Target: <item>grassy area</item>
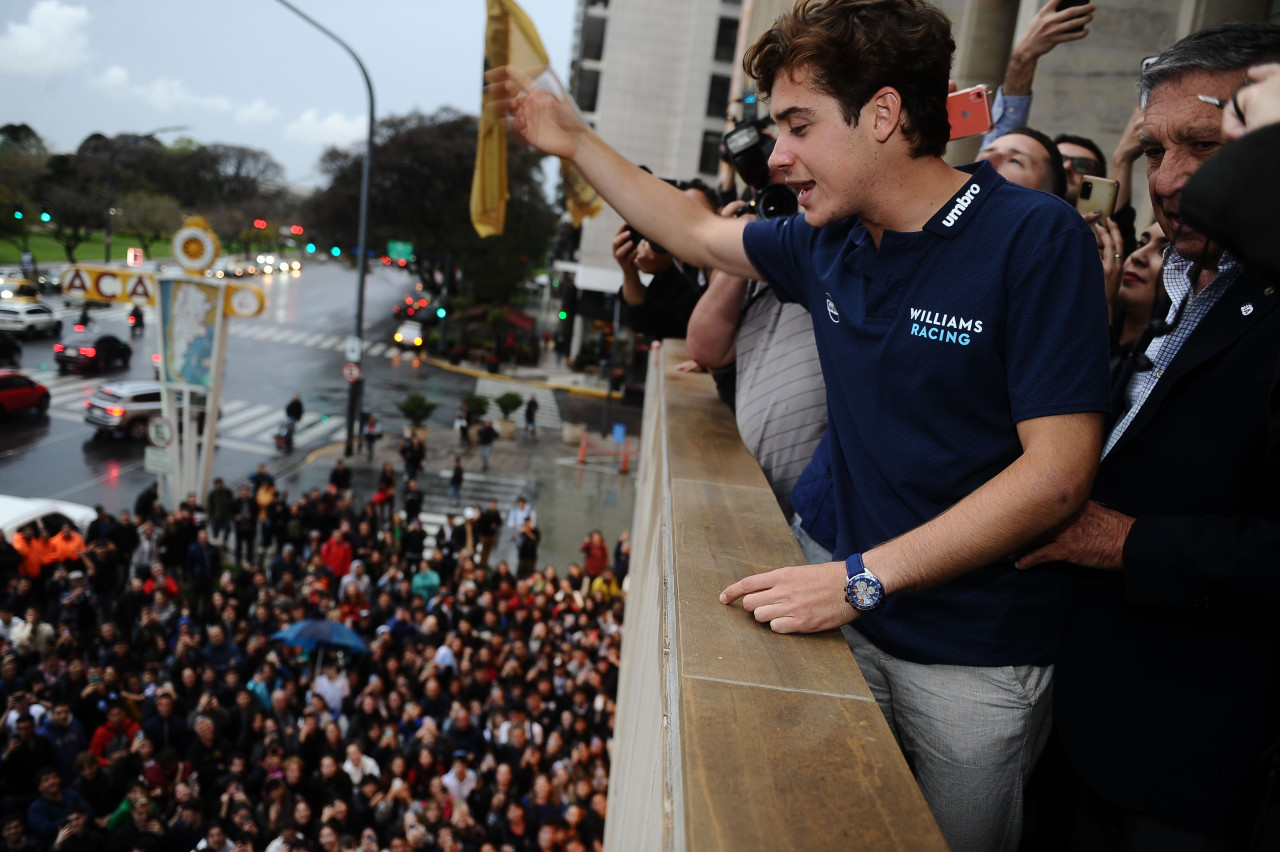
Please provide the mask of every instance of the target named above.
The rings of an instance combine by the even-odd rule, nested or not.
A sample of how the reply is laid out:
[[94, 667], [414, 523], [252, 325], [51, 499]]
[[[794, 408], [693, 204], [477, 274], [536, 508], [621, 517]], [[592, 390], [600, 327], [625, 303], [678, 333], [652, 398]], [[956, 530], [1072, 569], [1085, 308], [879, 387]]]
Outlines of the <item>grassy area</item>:
[[[35, 232], [30, 235], [30, 250], [34, 253], [37, 263], [42, 265], [67, 263], [67, 258], [62, 246], [53, 240], [49, 233]], [[75, 249], [75, 261], [83, 263], [102, 263], [104, 256], [104, 245], [101, 233], [95, 232]], [[0, 267], [18, 267], [21, 259], [21, 249], [12, 243], [0, 240]], [[113, 263], [123, 263], [127, 248], [138, 245], [135, 240], [126, 235], [116, 234], [113, 239], [112, 257]], [[169, 239], [160, 243], [152, 244], [151, 249], [154, 256], [166, 257], [170, 255]], [[300, 249], [272, 249], [272, 253], [291, 256], [302, 256]], [[230, 252], [224, 247], [223, 256], [230, 256]], [[257, 251], [268, 251], [265, 247]]]
[[[63, 263], [67, 262], [66, 254], [62, 246], [53, 240], [49, 234], [42, 232], [35, 232], [30, 235], [30, 249], [34, 254], [37, 262], [41, 264]], [[104, 256], [104, 245], [101, 233], [93, 233], [85, 242], [78, 245], [74, 253], [77, 261], [86, 263], [101, 262]], [[12, 242], [0, 242], [0, 266], [16, 266], [20, 264], [21, 249]], [[125, 249], [133, 242], [127, 238], [116, 235], [113, 240], [113, 259], [123, 261]], [[167, 254], [167, 243], [164, 248]]]

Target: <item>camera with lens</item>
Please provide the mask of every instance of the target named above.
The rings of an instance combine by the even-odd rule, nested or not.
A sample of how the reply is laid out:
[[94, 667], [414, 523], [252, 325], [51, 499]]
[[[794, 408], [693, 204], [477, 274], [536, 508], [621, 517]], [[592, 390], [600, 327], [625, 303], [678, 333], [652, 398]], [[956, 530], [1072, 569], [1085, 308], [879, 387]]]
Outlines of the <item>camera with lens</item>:
[[785, 184], [771, 182], [768, 161], [776, 141], [761, 131], [769, 122], [754, 117], [754, 98], [748, 104], [748, 115], [722, 138], [724, 159], [732, 165], [752, 191], [746, 204], [736, 215], [753, 214], [765, 219], [790, 216], [799, 211], [796, 193]]

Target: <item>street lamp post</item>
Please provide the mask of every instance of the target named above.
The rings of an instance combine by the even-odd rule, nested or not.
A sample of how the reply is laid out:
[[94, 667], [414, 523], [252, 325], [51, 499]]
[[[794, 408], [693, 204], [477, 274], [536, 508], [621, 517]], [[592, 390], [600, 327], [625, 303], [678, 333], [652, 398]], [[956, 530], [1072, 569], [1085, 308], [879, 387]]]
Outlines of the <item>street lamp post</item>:
[[[373, 87], [365, 66], [353, 49], [339, 37], [286, 0], [276, 0], [281, 4], [336, 42], [352, 57], [361, 72], [367, 89], [369, 102], [366, 148], [363, 162], [358, 233], [358, 272], [354, 336], [359, 346], [359, 353], [363, 352], [363, 322], [367, 253], [366, 243], [368, 203], [375, 120], [375, 103]], [[352, 456], [356, 424], [359, 417], [364, 380], [362, 375], [349, 385], [347, 428], [344, 455], [348, 457]], [[355, 361], [359, 363], [361, 359], [357, 357]]]
[[104, 229], [104, 262], [110, 263], [111, 258], [111, 249], [114, 215], [115, 167], [117, 155], [124, 149], [161, 133], [186, 131], [189, 127], [183, 126], [157, 128], [145, 134], [132, 134], [112, 145], [108, 162], [108, 183], [106, 217]]

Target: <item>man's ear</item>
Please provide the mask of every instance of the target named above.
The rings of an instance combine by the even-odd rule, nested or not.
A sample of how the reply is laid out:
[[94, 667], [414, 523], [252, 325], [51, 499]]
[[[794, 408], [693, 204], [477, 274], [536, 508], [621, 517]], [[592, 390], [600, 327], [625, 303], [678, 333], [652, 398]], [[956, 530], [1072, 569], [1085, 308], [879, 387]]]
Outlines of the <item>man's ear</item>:
[[886, 86], [877, 91], [867, 105], [874, 111], [873, 130], [876, 140], [882, 143], [887, 141], [906, 119], [902, 111], [902, 101], [900, 93], [895, 88]]

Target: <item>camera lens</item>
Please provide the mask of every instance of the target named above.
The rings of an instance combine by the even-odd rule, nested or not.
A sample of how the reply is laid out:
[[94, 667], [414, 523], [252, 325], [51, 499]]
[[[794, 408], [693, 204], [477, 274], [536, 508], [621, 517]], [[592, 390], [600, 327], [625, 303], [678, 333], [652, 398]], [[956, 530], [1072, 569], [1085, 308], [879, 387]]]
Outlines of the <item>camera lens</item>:
[[789, 187], [784, 184], [771, 184], [758, 191], [757, 204], [761, 216], [766, 219], [791, 216], [798, 212], [798, 201], [795, 192]]

